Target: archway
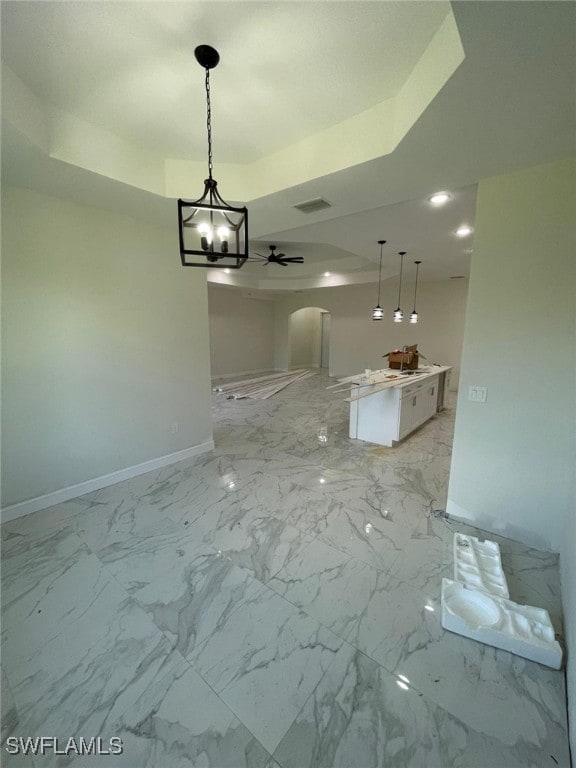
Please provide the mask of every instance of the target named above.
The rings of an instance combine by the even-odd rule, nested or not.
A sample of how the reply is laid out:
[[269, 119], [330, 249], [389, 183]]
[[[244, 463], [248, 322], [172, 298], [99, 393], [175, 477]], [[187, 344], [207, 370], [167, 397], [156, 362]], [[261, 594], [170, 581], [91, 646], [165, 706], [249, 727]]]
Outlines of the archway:
[[328, 367], [329, 355], [329, 345], [330, 315], [328, 311], [319, 307], [306, 307], [297, 310], [290, 314], [288, 332], [288, 368], [321, 367]]

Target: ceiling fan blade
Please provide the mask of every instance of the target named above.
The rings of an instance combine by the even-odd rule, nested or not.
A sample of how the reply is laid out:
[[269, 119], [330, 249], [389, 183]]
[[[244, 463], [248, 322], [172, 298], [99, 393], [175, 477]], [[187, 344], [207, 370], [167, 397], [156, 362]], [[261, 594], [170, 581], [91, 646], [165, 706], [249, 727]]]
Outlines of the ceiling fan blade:
[[304, 263], [304, 261], [303, 257], [285, 257], [284, 260], [288, 263]]

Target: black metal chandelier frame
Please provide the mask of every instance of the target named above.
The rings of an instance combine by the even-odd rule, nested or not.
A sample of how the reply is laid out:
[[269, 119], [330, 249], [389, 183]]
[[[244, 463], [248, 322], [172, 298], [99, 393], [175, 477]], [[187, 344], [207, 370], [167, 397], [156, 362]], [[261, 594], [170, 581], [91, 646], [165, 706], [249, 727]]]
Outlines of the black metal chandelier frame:
[[196, 59], [205, 70], [205, 82], [207, 113], [208, 163], [208, 177], [204, 182], [204, 191], [201, 197], [194, 201], [178, 199], [179, 240], [182, 265], [191, 267], [240, 269], [247, 260], [249, 253], [248, 228], [248, 211], [246, 207], [238, 207], [228, 204], [220, 195], [213, 174], [211, 102], [210, 97], [210, 70], [216, 67], [220, 59], [218, 52], [209, 45], [200, 45], [194, 51]]

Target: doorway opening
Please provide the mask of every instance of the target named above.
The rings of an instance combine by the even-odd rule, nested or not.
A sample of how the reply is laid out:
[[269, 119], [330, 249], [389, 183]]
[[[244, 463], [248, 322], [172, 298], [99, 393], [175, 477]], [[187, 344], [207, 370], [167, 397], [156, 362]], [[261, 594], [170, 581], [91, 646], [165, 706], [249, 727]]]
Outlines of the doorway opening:
[[[289, 357], [289, 368], [314, 368], [327, 367], [329, 359], [329, 323], [330, 313], [325, 309], [318, 307], [305, 307], [292, 313], [289, 318], [289, 335], [288, 339]], [[328, 315], [328, 320], [324, 319]]]

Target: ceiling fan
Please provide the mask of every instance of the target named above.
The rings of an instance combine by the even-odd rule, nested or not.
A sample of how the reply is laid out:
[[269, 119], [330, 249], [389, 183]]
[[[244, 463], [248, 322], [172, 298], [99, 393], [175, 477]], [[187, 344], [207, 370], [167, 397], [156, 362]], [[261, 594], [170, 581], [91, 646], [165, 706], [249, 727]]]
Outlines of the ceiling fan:
[[285, 266], [290, 263], [304, 263], [304, 259], [300, 256], [296, 257], [289, 257], [282, 253], [275, 254], [276, 245], [269, 245], [270, 252], [267, 256], [257, 253], [256, 252], [254, 257], [250, 257], [250, 260], [263, 262], [262, 266], [272, 263], [278, 264]]

